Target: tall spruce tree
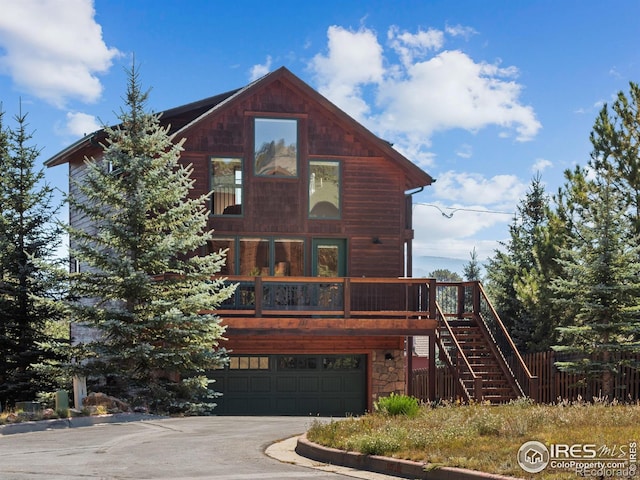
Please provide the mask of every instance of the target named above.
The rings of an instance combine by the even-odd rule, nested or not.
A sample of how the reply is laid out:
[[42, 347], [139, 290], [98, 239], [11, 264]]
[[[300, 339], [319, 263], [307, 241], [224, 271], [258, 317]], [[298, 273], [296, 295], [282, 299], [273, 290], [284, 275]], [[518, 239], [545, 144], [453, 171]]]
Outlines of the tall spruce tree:
[[[39, 155], [39, 149], [31, 144], [32, 136], [27, 130], [27, 115], [20, 113], [15, 116], [16, 128], [5, 127], [2, 122], [3, 112], [0, 113], [0, 352], [0, 402], [5, 405], [25, 400], [34, 400], [37, 393], [57, 388], [55, 380], [36, 366], [61, 361], [60, 351], [50, 347], [65, 342], [65, 334], [58, 324], [63, 323], [64, 313], [56, 295], [60, 293], [59, 278], [56, 274], [54, 253], [61, 241], [61, 230], [57, 225], [57, 213], [60, 207], [54, 203], [53, 189], [45, 183], [43, 170], [36, 169], [35, 162]], [[56, 330], [60, 336], [52, 335]]]
[[529, 191], [517, 208], [516, 216], [510, 228], [510, 241], [504, 244], [504, 251], [498, 251], [489, 262], [487, 268], [488, 289], [498, 312], [520, 350], [524, 352], [547, 351], [554, 343], [557, 335], [556, 328], [562, 318], [551, 303], [549, 290], [551, 281], [558, 273], [559, 269], [555, 261], [558, 247], [563, 241], [562, 226], [553, 221], [549, 206], [550, 200], [546, 193], [540, 175], [533, 178]]
[[72, 255], [81, 263], [80, 272], [72, 275], [72, 293], [77, 300], [72, 306], [75, 321], [92, 329], [96, 334], [79, 347], [77, 371], [92, 380], [106, 382], [96, 387], [134, 403], [145, 405], [153, 411], [203, 412], [215, 405], [206, 372], [225, 363], [227, 353], [218, 346], [225, 329], [212, 311], [233, 293], [234, 287], [210, 278], [219, 272], [224, 260], [223, 252], [202, 256], [196, 255], [213, 236], [207, 228], [206, 196], [188, 197], [194, 183], [191, 167], [179, 163], [183, 140], [176, 142], [160, 124], [159, 117], [144, 110], [149, 93], [141, 90], [135, 65], [129, 72], [125, 104], [119, 115], [120, 124], [114, 128], [105, 127], [107, 138], [101, 158], [86, 160], [83, 178], [73, 183], [69, 206], [86, 227], [70, 229]]
[[[558, 262], [562, 267], [563, 275], [555, 279], [552, 286], [556, 304], [561, 308], [576, 315], [570, 326], [559, 327], [560, 339], [554, 350], [573, 355], [569, 359], [555, 363], [561, 370], [599, 378], [601, 382], [602, 394], [610, 399], [620, 396], [620, 392], [614, 392], [614, 377], [621, 365], [631, 363], [619, 355], [628, 352], [640, 352], [640, 343], [636, 339], [640, 329], [640, 270], [638, 237], [630, 244], [628, 234], [633, 228], [632, 221], [624, 215], [627, 202], [624, 195], [606, 177], [584, 184], [584, 176], [576, 175], [576, 180], [583, 186], [579, 190], [584, 202], [582, 206], [574, 211], [572, 242], [561, 250]], [[637, 361], [633, 366], [639, 366]]]

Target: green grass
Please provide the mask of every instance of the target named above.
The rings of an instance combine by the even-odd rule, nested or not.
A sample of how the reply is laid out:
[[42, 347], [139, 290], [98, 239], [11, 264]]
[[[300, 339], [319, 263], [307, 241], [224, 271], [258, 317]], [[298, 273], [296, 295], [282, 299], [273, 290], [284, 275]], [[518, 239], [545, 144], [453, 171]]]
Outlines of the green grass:
[[576, 478], [575, 474], [548, 469], [541, 473], [529, 475], [520, 468], [516, 458], [518, 449], [525, 441], [538, 440], [548, 445], [563, 443], [587, 443], [609, 446], [627, 444], [632, 441], [640, 442], [640, 403], [625, 405], [600, 402], [563, 402], [557, 405], [539, 405], [524, 400], [497, 407], [483, 404], [461, 405], [444, 405], [433, 408], [424, 405], [418, 414], [412, 417], [403, 415], [391, 415], [380, 412], [328, 423], [315, 421], [308, 433], [309, 440], [319, 444], [339, 449], [412, 460], [439, 466], [461, 467], [487, 472], [541, 480]]

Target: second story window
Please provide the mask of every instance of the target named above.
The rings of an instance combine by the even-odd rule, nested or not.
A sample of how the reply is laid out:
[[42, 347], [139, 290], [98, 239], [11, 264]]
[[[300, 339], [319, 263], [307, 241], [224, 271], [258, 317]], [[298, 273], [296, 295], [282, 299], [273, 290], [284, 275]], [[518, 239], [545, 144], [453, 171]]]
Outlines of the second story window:
[[297, 131], [298, 121], [293, 119], [256, 118], [254, 126], [254, 171], [257, 176], [298, 177], [298, 138]]
[[242, 158], [229, 158], [215, 157], [211, 159], [212, 184], [212, 203], [211, 210], [214, 215], [242, 215], [243, 180], [242, 171]]
[[316, 219], [340, 219], [340, 165], [338, 161], [328, 160], [313, 160], [309, 162], [309, 218]]

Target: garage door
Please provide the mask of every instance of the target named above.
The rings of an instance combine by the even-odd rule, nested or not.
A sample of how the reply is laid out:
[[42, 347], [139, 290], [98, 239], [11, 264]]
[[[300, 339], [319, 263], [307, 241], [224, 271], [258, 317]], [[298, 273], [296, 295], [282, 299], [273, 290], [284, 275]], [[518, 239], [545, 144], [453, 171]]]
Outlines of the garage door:
[[223, 393], [222, 397], [215, 401], [219, 404], [214, 413], [232, 415], [328, 415], [333, 416], [358, 415], [364, 413], [366, 406], [366, 355], [252, 355], [250, 356], [231, 356], [229, 366], [223, 370], [216, 370], [209, 376], [217, 381], [213, 386], [214, 390]]

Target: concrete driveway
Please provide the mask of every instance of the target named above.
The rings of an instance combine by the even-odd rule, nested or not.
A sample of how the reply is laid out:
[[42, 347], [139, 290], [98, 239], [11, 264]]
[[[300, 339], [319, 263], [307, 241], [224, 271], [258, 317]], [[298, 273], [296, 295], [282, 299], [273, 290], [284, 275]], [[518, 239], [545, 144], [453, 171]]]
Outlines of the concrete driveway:
[[[390, 479], [395, 477], [320, 465], [297, 456], [292, 450], [295, 441], [277, 442], [305, 432], [314, 420], [307, 417], [189, 417], [184, 418], [157, 419], [124, 423], [109, 423], [90, 426], [5, 435], [0, 435], [0, 478], [4, 480], [65, 480], [112, 479], [133, 480], [156, 479], [186, 480], [199, 479], [234, 480], [261, 480], [310, 479], [335, 480], [353, 477], [372, 479]], [[275, 453], [264, 454], [268, 446]]]

